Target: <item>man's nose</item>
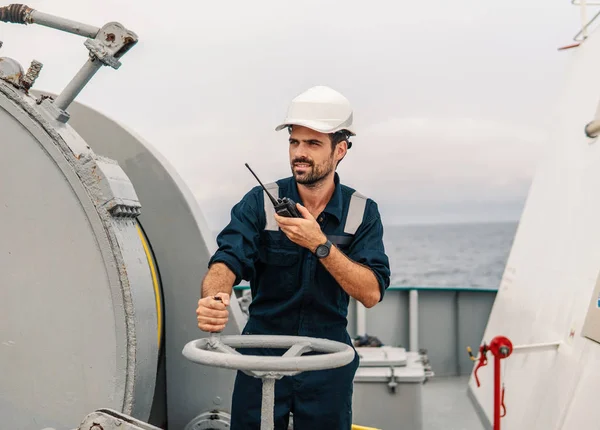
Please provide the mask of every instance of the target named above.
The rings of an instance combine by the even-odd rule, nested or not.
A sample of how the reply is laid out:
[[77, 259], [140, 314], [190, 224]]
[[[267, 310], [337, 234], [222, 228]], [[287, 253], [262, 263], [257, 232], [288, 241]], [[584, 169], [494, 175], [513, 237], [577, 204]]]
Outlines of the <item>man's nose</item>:
[[305, 156], [307, 155], [305, 150], [298, 146], [299, 147], [297, 147], [293, 149], [291, 154], [293, 159], [303, 158], [307, 157]]
[[297, 157], [307, 157], [309, 152], [308, 150], [309, 146], [307, 143], [301, 142], [301, 143], [297, 145], [294, 152]]

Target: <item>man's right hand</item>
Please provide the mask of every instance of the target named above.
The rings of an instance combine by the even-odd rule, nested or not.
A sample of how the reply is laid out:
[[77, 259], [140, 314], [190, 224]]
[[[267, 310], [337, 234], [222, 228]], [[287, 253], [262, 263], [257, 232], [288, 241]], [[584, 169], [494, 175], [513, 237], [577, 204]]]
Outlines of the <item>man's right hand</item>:
[[214, 296], [210, 296], [200, 299], [198, 303], [198, 307], [196, 311], [197, 315], [198, 327], [205, 332], [221, 332], [225, 327], [227, 323], [229, 314], [227, 307], [229, 304], [229, 295], [226, 293], [218, 293]]

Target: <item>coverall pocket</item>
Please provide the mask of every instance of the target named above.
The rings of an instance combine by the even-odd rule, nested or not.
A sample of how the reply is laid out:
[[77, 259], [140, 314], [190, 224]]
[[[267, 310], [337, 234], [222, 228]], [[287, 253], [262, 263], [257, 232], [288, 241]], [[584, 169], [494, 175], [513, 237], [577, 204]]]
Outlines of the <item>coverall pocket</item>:
[[299, 255], [297, 251], [284, 249], [271, 248], [265, 250], [265, 263], [280, 266], [291, 266], [297, 264], [299, 259]]
[[300, 266], [299, 262], [300, 256], [298, 250], [275, 248], [266, 248], [261, 259], [265, 265], [263, 274], [264, 284], [269, 290], [268, 295], [274, 298], [282, 298], [288, 296], [299, 288], [300, 278]]

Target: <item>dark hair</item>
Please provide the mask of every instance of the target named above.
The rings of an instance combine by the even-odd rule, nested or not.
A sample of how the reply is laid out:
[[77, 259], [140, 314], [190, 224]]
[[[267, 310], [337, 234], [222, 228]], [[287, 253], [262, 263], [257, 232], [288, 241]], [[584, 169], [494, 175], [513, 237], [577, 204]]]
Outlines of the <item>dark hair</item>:
[[347, 141], [348, 147], [349, 150], [352, 146], [352, 142], [349, 141], [351, 134], [346, 130], [342, 130], [332, 133], [329, 134], [329, 135], [332, 145], [332, 150], [334, 150], [337, 144], [343, 141]]
[[[336, 147], [340, 142], [345, 141], [347, 142], [347, 148], [350, 149], [353, 143], [349, 141], [351, 133], [346, 130], [342, 130], [332, 133], [328, 133], [331, 141], [331, 149], [332, 155]], [[337, 167], [344, 157], [337, 162], [336, 167]]]
[[[332, 146], [332, 152], [337, 145], [337, 144], [345, 140], [348, 144], [348, 149], [352, 148], [351, 147], [353, 143], [349, 141], [351, 134], [348, 130], [343, 129], [333, 133], [329, 133], [328, 135], [330, 138]], [[292, 134], [292, 125], [288, 125], [287, 128], [289, 133]]]

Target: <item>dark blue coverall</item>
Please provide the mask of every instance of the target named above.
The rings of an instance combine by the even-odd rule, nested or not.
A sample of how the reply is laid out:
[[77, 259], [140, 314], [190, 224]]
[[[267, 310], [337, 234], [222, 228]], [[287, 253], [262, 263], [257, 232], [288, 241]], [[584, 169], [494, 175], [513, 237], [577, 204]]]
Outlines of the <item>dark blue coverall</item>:
[[[243, 279], [249, 280], [253, 299], [249, 308], [249, 319], [242, 334], [273, 334], [324, 338], [352, 345], [347, 329], [347, 316], [349, 296], [310, 251], [294, 243], [278, 228], [274, 231], [265, 230], [266, 221], [262, 188], [258, 186], [249, 191], [232, 209], [230, 222], [217, 237], [218, 249], [208, 264], [221, 262], [227, 265], [236, 276], [235, 286]], [[275, 429], [280, 430], [288, 429], [289, 412], [293, 412], [295, 428], [305, 430], [350, 430], [352, 421], [352, 403], [353, 381], [359, 362], [358, 354], [355, 359], [345, 367], [318, 371], [309, 371], [278, 380], [275, 387]], [[382, 298], [389, 284], [390, 271], [382, 240], [383, 228], [377, 205], [371, 198], [367, 200], [362, 223], [353, 235], [344, 234], [344, 228], [353, 189], [341, 184], [336, 172], [334, 194], [317, 220], [324, 234], [351, 259], [372, 269], [379, 283]], [[233, 393], [231, 430], [259, 430], [263, 382], [238, 370]], [[278, 180], [279, 197], [287, 197], [302, 204], [294, 177]], [[238, 349], [241, 354], [267, 355], [281, 355], [284, 350]]]

